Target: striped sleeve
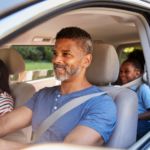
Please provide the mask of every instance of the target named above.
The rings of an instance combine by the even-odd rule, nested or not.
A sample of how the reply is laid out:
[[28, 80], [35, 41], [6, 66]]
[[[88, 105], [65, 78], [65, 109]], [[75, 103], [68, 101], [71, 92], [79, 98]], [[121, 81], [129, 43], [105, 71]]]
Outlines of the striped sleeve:
[[1, 93], [0, 96], [0, 116], [4, 115], [4, 114], [13, 110], [14, 108], [14, 101], [13, 97], [8, 94], [9, 93], [3, 92], [5, 93]]

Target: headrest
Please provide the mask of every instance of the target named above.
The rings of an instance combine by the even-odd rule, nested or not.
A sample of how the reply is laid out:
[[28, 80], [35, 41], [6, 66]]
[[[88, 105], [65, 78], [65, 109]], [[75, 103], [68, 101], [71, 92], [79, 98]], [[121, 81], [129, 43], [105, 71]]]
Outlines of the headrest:
[[93, 59], [91, 64], [87, 70], [87, 73], [86, 73], [88, 81], [92, 83], [92, 84], [104, 86], [105, 85], [107, 85], [116, 81], [118, 77], [119, 71], [119, 61], [118, 56], [115, 49], [112, 45], [108, 44], [100, 43], [95, 43], [94, 46], [93, 55]]
[[25, 70], [25, 65], [24, 61], [22, 57], [18, 52], [11, 48], [8, 48], [4, 49], [0, 49], [0, 59], [5, 63], [8, 68], [10, 74], [16, 74], [21, 72]]

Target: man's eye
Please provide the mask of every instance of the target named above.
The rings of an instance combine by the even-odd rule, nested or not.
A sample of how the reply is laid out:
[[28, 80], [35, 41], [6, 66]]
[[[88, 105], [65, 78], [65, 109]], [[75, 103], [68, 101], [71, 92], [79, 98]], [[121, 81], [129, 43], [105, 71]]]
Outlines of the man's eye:
[[57, 56], [57, 53], [54, 51], [52, 52], [53, 56]]
[[63, 56], [66, 57], [72, 55], [69, 53], [63, 53]]

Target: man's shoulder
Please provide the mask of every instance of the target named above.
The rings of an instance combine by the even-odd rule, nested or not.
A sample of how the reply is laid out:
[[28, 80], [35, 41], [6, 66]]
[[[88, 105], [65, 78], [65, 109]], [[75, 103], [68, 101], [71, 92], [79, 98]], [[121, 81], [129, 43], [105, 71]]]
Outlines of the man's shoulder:
[[105, 94], [95, 97], [92, 98], [92, 101], [96, 101], [94, 102], [98, 104], [109, 105], [107, 104], [111, 105], [114, 105], [114, 101], [111, 96], [109, 96], [106, 92]]
[[48, 93], [55, 90], [59, 88], [59, 86], [55, 86], [51, 87], [45, 87], [39, 90], [38, 93], [47, 93], [48, 91]]
[[97, 105], [103, 106], [114, 107], [115, 109], [115, 103], [112, 97], [107, 94], [107, 92], [103, 91], [101, 88], [97, 87], [97, 92], [101, 93], [103, 93], [98, 96], [95, 96], [90, 99], [89, 103], [93, 104], [99, 106]]
[[113, 101], [112, 97], [108, 95], [107, 91], [105, 91], [100, 87], [93, 85], [95, 86], [92, 86], [85, 91], [87, 92], [83, 94], [87, 94], [88, 91], [88, 94], [100, 94], [96, 96], [94, 96], [90, 99], [95, 100], [101, 101], [105, 100], [108, 101], [106, 100], [111, 101]]

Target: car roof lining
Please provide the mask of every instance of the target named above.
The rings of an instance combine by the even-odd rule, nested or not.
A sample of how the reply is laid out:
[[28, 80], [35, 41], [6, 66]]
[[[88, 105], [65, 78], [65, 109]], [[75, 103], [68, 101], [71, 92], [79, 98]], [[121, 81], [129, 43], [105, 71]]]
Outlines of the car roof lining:
[[[22, 43], [22, 42], [26, 45], [49, 45], [54, 43], [54, 39], [57, 31], [61, 29], [62, 27], [71, 26], [79, 26], [82, 28], [87, 29], [90, 34], [91, 34], [93, 39], [96, 40], [106, 41], [108, 43], [115, 45], [115, 42], [120, 41], [121, 43], [124, 41], [137, 42], [139, 41], [138, 32], [136, 28], [135, 23], [132, 21], [135, 15], [136, 14], [131, 13], [131, 14], [127, 11], [121, 11], [116, 9], [104, 8], [83, 8], [77, 10], [68, 12], [62, 15], [58, 15], [58, 16], [48, 20], [35, 27], [31, 29], [30, 29], [21, 35], [8, 42], [6, 45], [18, 45]], [[40, 38], [47, 39], [40, 42], [38, 38]], [[124, 31], [121, 30], [123, 25]], [[111, 24], [112, 28], [109, 28]], [[124, 39], [121, 42], [120, 39]], [[89, 23], [89, 22], [94, 22], [90, 24]], [[101, 23], [101, 19], [102, 21], [104, 23]], [[49, 30], [51, 32], [46, 32]]]

